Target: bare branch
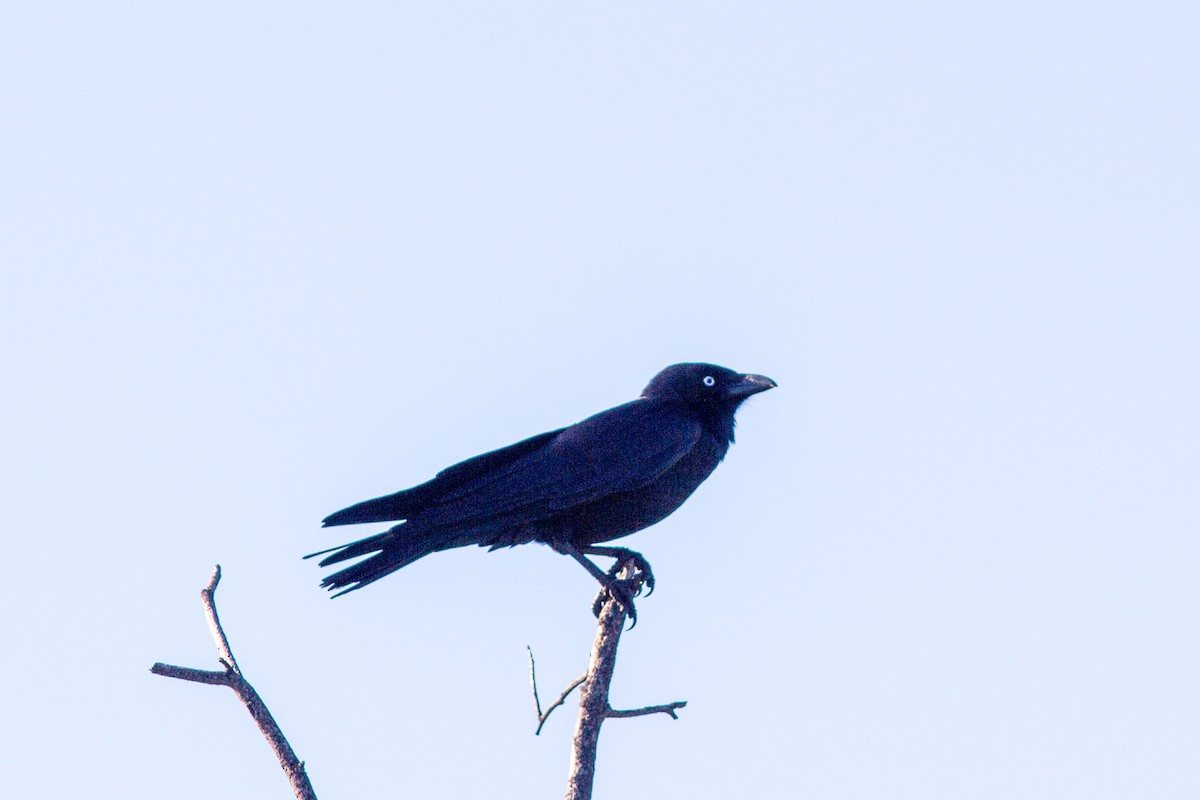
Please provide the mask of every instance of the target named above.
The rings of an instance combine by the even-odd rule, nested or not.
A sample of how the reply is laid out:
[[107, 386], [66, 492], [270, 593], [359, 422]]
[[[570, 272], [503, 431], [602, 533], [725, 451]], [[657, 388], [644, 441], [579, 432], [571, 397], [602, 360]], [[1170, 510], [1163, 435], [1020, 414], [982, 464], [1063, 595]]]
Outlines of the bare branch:
[[586, 680], [586, 674], [574, 680], [546, 710], [542, 712], [537, 686], [535, 664], [531, 647], [527, 645], [527, 649], [529, 653], [532, 689], [539, 723], [534, 735], [539, 735], [542, 728], [553, 710], [562, 705], [569, 694]]
[[535, 701], [535, 706], [537, 715], [540, 721], [543, 716], [538, 693], [536, 679], [536, 671], [535, 662], [531, 646], [527, 644], [527, 649], [530, 661], [531, 681], [532, 690]]
[[232, 689], [247, 708], [278, 758], [297, 798], [301, 800], [316, 800], [316, 795], [306, 774], [303, 762], [298, 759], [258, 693], [245, 679], [238, 666], [218, 617], [215, 604], [215, 591], [222, 575], [218, 564], [208, 584], [201, 592], [201, 598], [218, 653], [218, 659], [225, 669], [221, 671], [209, 671], [158, 663], [151, 666], [151, 673], [187, 681], [226, 686]]
[[673, 719], [678, 719], [676, 711], [686, 706], [687, 701], [676, 701], [671, 703], [629, 710], [616, 710], [610, 708], [606, 714], [607, 718], [624, 718], [642, 716], [657, 713], [664, 713], [669, 715]]
[[201, 592], [201, 597], [209, 627], [217, 647], [219, 658], [233, 671], [240, 674], [240, 670], [232, 653], [227, 639], [219, 620], [214, 599], [216, 589], [221, 577], [221, 569], [219, 563], [215, 568], [209, 582]]
[[231, 673], [227, 671], [210, 671], [170, 665], [159, 662], [153, 665], [150, 670], [153, 674], [189, 681], [214, 685], [232, 686]]

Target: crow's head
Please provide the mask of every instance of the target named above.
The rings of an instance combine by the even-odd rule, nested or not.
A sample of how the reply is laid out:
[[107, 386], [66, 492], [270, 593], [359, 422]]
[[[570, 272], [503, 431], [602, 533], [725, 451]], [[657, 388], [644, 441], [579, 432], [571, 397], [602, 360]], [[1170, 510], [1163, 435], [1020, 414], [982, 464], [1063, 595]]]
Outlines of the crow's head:
[[723, 367], [705, 363], [683, 363], [669, 366], [656, 375], [643, 391], [642, 397], [684, 402], [706, 418], [716, 423], [720, 429], [732, 442], [733, 416], [739, 405], [751, 395], [776, 387], [775, 381], [762, 375], [739, 373]]

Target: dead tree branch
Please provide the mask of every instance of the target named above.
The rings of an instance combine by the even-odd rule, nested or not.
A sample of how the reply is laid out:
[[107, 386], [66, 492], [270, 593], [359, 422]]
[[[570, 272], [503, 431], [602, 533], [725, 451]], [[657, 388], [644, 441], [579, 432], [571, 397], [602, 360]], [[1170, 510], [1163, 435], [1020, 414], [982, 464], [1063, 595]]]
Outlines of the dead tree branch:
[[200, 593], [207, 620], [218, 652], [218, 659], [224, 667], [224, 671], [209, 671], [158, 663], [151, 666], [151, 672], [158, 675], [201, 683], [226, 686], [233, 690], [247, 708], [278, 758], [298, 800], [316, 800], [316, 795], [306, 774], [303, 762], [299, 760], [256, 690], [246, 681], [233, 655], [216, 610], [214, 595], [221, 576], [221, 568], [217, 565], [208, 584]]
[[[587, 674], [584, 678], [580, 701], [580, 713], [573, 739], [573, 746], [566, 800], [591, 800], [594, 780], [598, 740], [601, 725], [606, 718], [639, 716], [655, 713], [667, 713], [674, 719], [678, 718], [675, 711], [687, 704], [682, 701], [630, 711], [615, 711], [609, 703], [609, 691], [615, 667], [617, 648], [629, 613], [627, 608], [610, 591], [605, 597], [599, 616], [597, 633], [593, 646]], [[616, 578], [632, 584], [635, 596], [648, 575], [640, 571], [636, 562], [632, 559], [624, 563]]]

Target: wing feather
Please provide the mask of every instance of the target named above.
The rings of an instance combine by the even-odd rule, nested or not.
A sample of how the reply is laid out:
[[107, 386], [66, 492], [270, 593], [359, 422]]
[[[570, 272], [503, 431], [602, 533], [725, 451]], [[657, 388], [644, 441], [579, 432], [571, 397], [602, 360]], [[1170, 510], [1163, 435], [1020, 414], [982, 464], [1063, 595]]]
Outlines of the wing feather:
[[596, 415], [566, 429], [528, 457], [509, 462], [499, 469], [463, 484], [420, 515], [420, 524], [438, 527], [472, 525], [500, 517], [517, 515], [526, 524], [612, 494], [630, 491], [650, 483], [671, 468], [693, 448], [702, 436], [703, 426], [675, 404], [643, 398]]

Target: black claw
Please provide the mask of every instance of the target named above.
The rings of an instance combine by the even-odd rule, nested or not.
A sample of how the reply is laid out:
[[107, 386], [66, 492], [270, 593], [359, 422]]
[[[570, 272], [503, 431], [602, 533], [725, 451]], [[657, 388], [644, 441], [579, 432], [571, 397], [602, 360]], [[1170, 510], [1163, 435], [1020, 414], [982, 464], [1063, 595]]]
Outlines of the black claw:
[[653, 593], [655, 586], [655, 579], [649, 564], [645, 559], [641, 559], [638, 569], [642, 574], [641, 583], [644, 587], [647, 598]]

